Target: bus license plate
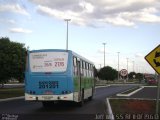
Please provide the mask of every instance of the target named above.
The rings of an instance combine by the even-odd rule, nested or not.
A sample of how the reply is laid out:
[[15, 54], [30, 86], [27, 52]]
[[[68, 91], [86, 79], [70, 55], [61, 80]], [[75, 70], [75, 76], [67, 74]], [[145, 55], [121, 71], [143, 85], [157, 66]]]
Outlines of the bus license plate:
[[39, 81], [39, 89], [53, 89], [58, 88], [59, 84], [58, 86], [58, 81]]
[[41, 97], [45, 100], [49, 100], [53, 99], [53, 96], [43, 96]]

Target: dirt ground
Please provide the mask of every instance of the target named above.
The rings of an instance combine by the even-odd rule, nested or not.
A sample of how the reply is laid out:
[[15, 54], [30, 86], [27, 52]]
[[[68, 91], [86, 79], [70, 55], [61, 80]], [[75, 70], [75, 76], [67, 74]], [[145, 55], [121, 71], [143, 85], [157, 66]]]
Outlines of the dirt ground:
[[112, 109], [115, 119], [136, 119], [134, 120], [139, 119], [139, 120], [143, 119], [145, 120], [149, 119], [147, 120], [153, 119], [153, 120], [155, 119], [159, 119], [159, 115], [156, 115], [156, 101], [154, 100], [139, 100], [129, 99], [131, 100], [125, 99], [110, 99], [110, 102]]

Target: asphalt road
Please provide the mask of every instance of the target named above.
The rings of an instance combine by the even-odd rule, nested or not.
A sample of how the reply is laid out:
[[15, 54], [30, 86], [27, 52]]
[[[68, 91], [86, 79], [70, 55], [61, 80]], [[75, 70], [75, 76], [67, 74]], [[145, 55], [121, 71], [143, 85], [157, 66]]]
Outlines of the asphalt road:
[[111, 97], [113, 98], [124, 98], [139, 99], [146, 99], [153, 100], [157, 99], [157, 87], [144, 87], [144, 88], [132, 95], [127, 97], [125, 96], [117, 96], [115, 95]]
[[144, 88], [131, 96], [131, 98], [137, 98], [150, 99], [157, 99], [157, 87], [146, 87]]
[[131, 88], [135, 86], [132, 85], [126, 85], [122, 86], [114, 86], [98, 88], [97, 87], [96, 92], [92, 101], [86, 101], [84, 105], [82, 107], [78, 107], [76, 104], [69, 102], [61, 102], [56, 104], [50, 108], [47, 109], [42, 107], [42, 106], [41, 102], [28, 102], [24, 101], [24, 99], [13, 100], [11, 101], [0, 102], [0, 119], [5, 120], [4, 118], [8, 118], [9, 117], [14, 118], [18, 118], [18, 120], [29, 120], [37, 120], [35, 119], [42, 120], [64, 120], [62, 119], [68, 120], [72, 119], [81, 120], [81, 119], [88, 120], [97, 119], [101, 117], [100, 115], [102, 114], [103, 116], [106, 112], [106, 106], [105, 101], [106, 103], [106, 98], [113, 95]]

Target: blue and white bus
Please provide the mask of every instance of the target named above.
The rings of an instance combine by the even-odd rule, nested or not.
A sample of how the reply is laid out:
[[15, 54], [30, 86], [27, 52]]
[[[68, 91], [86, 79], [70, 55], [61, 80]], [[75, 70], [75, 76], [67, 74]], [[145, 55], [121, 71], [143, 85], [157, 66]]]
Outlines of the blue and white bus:
[[94, 64], [90, 61], [70, 50], [50, 49], [48, 50], [38, 50], [28, 51], [27, 55], [27, 59], [25, 77], [25, 100], [28, 101], [40, 101], [42, 102], [44, 107], [48, 106], [51, 102], [58, 101], [73, 101], [78, 103], [81, 105], [83, 104], [85, 99], [89, 99], [91, 100], [93, 96], [95, 88], [94, 76], [94, 72], [93, 68]]

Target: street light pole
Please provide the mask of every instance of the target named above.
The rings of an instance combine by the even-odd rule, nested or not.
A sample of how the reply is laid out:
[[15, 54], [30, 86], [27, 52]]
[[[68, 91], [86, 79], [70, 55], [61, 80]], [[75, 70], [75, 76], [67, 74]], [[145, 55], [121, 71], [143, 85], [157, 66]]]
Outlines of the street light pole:
[[72, 20], [70, 19], [64, 19], [67, 23], [67, 27], [66, 40], [66, 50], [68, 50], [68, 21]]
[[158, 116], [159, 112], [159, 99], [160, 87], [160, 74], [158, 74], [158, 78], [157, 79], [158, 83], [157, 90], [157, 94], [156, 107], [156, 113]]
[[134, 71], [134, 60], [133, 62], [133, 73]]
[[128, 72], [129, 74], [128, 69], [128, 59], [130, 58], [127, 58], [127, 73], [128, 71], [127, 76], [127, 82], [128, 80]]
[[106, 43], [102, 43], [104, 46], [104, 68], [105, 66], [105, 47]]
[[100, 70], [101, 68], [101, 64], [99, 64], [100, 66]]
[[121, 52], [117, 52], [118, 54], [118, 82], [119, 80], [119, 53]]

